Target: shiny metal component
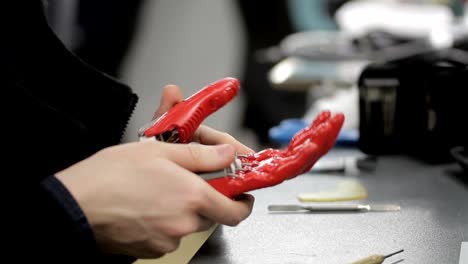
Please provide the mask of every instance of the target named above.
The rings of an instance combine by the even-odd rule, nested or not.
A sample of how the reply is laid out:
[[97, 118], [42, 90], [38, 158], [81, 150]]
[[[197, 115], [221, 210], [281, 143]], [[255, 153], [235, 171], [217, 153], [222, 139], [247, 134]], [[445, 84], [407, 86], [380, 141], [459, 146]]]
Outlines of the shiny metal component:
[[391, 78], [377, 78], [373, 79], [372, 78], [364, 80], [364, 85], [365, 85], [362, 89], [361, 98], [365, 104], [365, 115], [367, 123], [373, 123], [373, 118], [371, 109], [374, 109], [373, 105], [380, 105], [382, 114], [381, 119], [382, 125], [382, 129], [385, 136], [391, 136], [394, 132], [395, 113], [397, 96], [397, 87], [400, 85], [399, 80]]
[[232, 176], [237, 176], [236, 172], [243, 169], [242, 161], [236, 156], [236, 157], [232, 163], [231, 163], [229, 167], [225, 168], [224, 171], [225, 175]]
[[144, 141], [148, 139], [155, 139], [158, 141], [172, 143], [178, 143], [180, 140], [179, 134], [177, 129], [173, 129], [162, 133], [163, 134], [157, 134], [153, 136], [149, 137], [146, 137], [144, 133], [146, 129], [154, 125], [156, 121], [147, 124], [138, 130], [138, 137], [140, 141]]
[[400, 211], [400, 205], [384, 204], [379, 204], [373, 205], [365, 204], [367, 205], [359, 204], [350, 204], [348, 205], [338, 205], [316, 206], [290, 205], [269, 205], [267, 210], [274, 212], [301, 212], [299, 211], [308, 212], [363, 212], [374, 211], [379, 212], [394, 211]]
[[237, 172], [240, 171], [245, 171], [245, 167], [252, 165], [249, 163], [245, 163], [239, 158], [243, 158], [247, 157], [246, 155], [238, 154], [236, 153], [234, 161], [230, 164], [230, 166], [224, 169], [224, 171], [225, 175], [230, 176], [236, 177], [238, 176]]
[[223, 178], [227, 176], [232, 177], [238, 177], [239, 175], [239, 171], [245, 171], [247, 166], [251, 164], [242, 162], [241, 157], [246, 157], [246, 155], [244, 155], [236, 154], [235, 157], [234, 161], [227, 167], [222, 170], [210, 172], [202, 173], [199, 174], [202, 178], [206, 180], [210, 180], [218, 178]]

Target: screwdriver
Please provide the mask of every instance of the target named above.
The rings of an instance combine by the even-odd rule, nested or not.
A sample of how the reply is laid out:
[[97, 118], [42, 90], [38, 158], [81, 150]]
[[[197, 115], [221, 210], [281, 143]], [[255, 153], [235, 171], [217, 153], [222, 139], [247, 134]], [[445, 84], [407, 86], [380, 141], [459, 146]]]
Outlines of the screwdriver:
[[392, 256], [400, 253], [404, 251], [403, 249], [402, 249], [398, 251], [387, 255], [380, 255], [376, 254], [354, 262], [351, 263], [353, 264], [379, 264], [383, 263], [385, 259]]

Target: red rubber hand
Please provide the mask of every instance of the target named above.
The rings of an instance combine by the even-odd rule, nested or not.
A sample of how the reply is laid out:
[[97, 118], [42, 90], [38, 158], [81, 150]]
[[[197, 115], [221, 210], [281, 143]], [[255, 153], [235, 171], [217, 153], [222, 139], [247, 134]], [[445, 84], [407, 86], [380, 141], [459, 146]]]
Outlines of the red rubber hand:
[[235, 177], [229, 176], [213, 179], [208, 181], [213, 187], [228, 197], [233, 198], [243, 193], [257, 189], [273, 186], [304, 173], [311, 169], [318, 159], [327, 153], [333, 146], [344, 121], [344, 115], [339, 113], [331, 117], [330, 111], [324, 111], [317, 116], [310, 126], [298, 132], [293, 138], [288, 146], [285, 150], [273, 149], [266, 149], [260, 152], [240, 158], [243, 164], [249, 164], [244, 166], [244, 170], [237, 172]]

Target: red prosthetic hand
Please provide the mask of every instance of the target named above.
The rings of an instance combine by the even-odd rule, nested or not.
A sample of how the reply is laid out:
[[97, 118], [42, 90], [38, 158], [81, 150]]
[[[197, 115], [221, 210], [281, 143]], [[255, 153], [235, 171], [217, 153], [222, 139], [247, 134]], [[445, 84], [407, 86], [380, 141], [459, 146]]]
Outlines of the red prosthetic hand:
[[229, 197], [234, 197], [245, 192], [257, 189], [273, 186], [304, 173], [310, 170], [317, 160], [327, 153], [333, 146], [344, 121], [344, 115], [340, 113], [332, 116], [329, 111], [324, 111], [318, 115], [312, 124], [308, 127], [296, 133], [287, 148], [283, 150], [275, 149], [266, 149], [257, 153], [237, 157], [237, 164], [234, 175], [214, 179], [209, 181], [212, 186], [222, 193]]
[[[277, 149], [266, 149], [254, 154], [236, 156], [235, 160], [230, 168], [226, 169], [226, 176], [209, 180], [207, 182], [220, 192], [229, 197], [233, 198], [245, 192], [276, 185], [284, 181], [295, 177], [310, 170], [315, 163], [332, 148], [344, 121], [344, 115], [340, 113], [333, 116], [329, 111], [324, 111], [318, 115], [311, 125], [296, 133], [287, 148], [283, 150]], [[140, 131], [140, 139], [155, 138], [160, 141], [185, 143], [189, 142], [195, 131], [205, 118], [226, 104], [236, 96], [239, 90], [239, 82], [232, 78], [226, 78], [207, 86], [195, 94], [176, 105], [149, 126]]]

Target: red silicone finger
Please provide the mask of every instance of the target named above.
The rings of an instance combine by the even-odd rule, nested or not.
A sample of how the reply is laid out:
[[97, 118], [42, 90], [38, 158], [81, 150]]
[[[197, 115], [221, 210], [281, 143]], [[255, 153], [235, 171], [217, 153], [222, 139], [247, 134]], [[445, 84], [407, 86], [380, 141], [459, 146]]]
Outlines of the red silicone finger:
[[271, 174], [264, 173], [257, 171], [251, 171], [241, 176], [235, 177], [229, 176], [208, 180], [209, 184], [221, 193], [230, 198], [234, 198], [239, 195], [246, 192], [275, 185], [274, 181], [270, 178]]
[[338, 113], [329, 120], [328, 123], [330, 124], [329, 129], [326, 133], [328, 139], [327, 140], [327, 144], [326, 148], [328, 149], [327, 151], [332, 148], [335, 144], [340, 131], [343, 125], [345, 118], [343, 114], [342, 113]]
[[327, 110], [325, 110], [320, 113], [319, 113], [310, 126], [312, 129], [316, 128], [319, 124], [323, 123], [329, 119], [330, 119], [331, 115], [331, 112]]
[[275, 173], [275, 177], [284, 180], [293, 178], [309, 170], [316, 162], [321, 156], [320, 147], [312, 142], [307, 142], [302, 145], [293, 151], [289, 153], [288, 157], [281, 160]]
[[227, 176], [226, 177], [211, 179], [207, 181], [211, 186], [221, 193], [230, 198], [232, 198], [244, 192], [240, 192], [239, 184], [237, 184], [233, 181], [233, 177]]
[[324, 125], [323, 124], [327, 123], [331, 116], [330, 111], [322, 111], [309, 126], [296, 133], [293, 137], [288, 147], [288, 151], [289, 150], [293, 149], [303, 143], [307, 140], [314, 137], [317, 133], [317, 129]]

